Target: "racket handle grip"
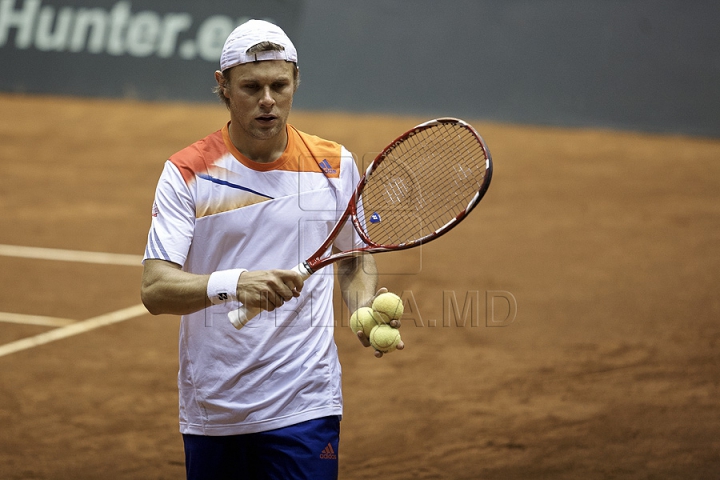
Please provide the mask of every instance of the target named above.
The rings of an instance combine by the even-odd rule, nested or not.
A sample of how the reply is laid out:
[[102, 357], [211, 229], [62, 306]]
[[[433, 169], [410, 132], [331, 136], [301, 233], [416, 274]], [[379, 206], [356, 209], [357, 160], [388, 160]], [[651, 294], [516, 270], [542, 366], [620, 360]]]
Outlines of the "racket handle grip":
[[[244, 305], [228, 313], [228, 318], [232, 325], [238, 330], [242, 329], [250, 320], [263, 311], [259, 308], [249, 308]], [[307, 279], [313, 273], [303, 262], [291, 269], [302, 276], [303, 280]]]
[[238, 330], [242, 329], [246, 324], [249, 321], [260, 313], [261, 313], [262, 309], [256, 308], [249, 308], [243, 305], [243, 306], [233, 310], [228, 313], [228, 318], [232, 325]]
[[311, 276], [313, 272], [306, 264], [307, 263], [303, 262], [292, 268], [292, 272], [293, 271], [300, 274], [304, 280]]

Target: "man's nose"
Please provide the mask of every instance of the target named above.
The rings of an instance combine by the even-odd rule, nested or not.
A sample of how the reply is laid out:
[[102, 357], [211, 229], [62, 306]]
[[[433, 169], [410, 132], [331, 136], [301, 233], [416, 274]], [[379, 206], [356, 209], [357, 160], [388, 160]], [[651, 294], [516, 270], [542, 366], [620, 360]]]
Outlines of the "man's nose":
[[272, 95], [272, 92], [269, 86], [263, 89], [262, 96], [260, 100], [261, 105], [266, 106], [270, 106], [274, 105], [275, 101]]

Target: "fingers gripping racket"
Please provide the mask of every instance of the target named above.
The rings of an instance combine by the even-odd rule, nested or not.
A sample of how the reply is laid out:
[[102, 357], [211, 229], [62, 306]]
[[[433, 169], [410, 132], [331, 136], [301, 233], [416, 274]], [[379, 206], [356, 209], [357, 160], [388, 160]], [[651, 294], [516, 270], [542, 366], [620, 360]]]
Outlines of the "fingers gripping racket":
[[[346, 209], [325, 241], [312, 256], [292, 269], [307, 278], [318, 270], [337, 261], [364, 253], [375, 253], [406, 249], [418, 246], [440, 237], [461, 222], [480, 201], [489, 187], [492, 175], [492, 160], [486, 145], [478, 133], [464, 121], [452, 118], [440, 118], [420, 124], [397, 138], [376, 157], [360, 180]], [[347, 251], [330, 254], [332, 244], [349, 218], [365, 246]], [[230, 322], [238, 329], [263, 310], [243, 306], [229, 313]]]

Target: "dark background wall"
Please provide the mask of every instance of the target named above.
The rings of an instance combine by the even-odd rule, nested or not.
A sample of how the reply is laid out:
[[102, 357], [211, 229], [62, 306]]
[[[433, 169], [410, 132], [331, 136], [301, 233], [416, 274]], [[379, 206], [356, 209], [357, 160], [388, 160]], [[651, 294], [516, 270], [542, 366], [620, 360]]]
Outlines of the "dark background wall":
[[280, 0], [182, 2], [163, 0], [132, 2], [128, 0], [0, 0], [0, 91], [46, 93], [165, 100], [214, 101], [211, 91], [219, 49], [229, 28], [249, 17], [271, 19], [286, 29], [298, 47], [303, 82], [296, 98], [296, 109], [455, 116], [515, 123], [578, 126], [594, 126], [719, 137], [720, 125], [720, 1], [582, 0]]

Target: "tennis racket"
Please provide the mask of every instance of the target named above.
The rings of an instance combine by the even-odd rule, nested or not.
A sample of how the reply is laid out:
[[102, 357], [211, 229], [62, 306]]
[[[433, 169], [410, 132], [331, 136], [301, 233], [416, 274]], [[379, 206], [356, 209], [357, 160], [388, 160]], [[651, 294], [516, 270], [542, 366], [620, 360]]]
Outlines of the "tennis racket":
[[[305, 278], [322, 268], [340, 260], [364, 253], [375, 253], [400, 250], [416, 247], [433, 240], [448, 232], [462, 221], [480, 201], [489, 187], [492, 175], [492, 160], [487, 146], [475, 129], [462, 120], [451, 118], [439, 118], [421, 124], [404, 133], [387, 146], [372, 162], [360, 180], [346, 209], [327, 238], [314, 254], [293, 269]], [[331, 245], [349, 218], [365, 246], [347, 251], [331, 254]], [[243, 307], [231, 311], [228, 318], [238, 330], [263, 310]]]

